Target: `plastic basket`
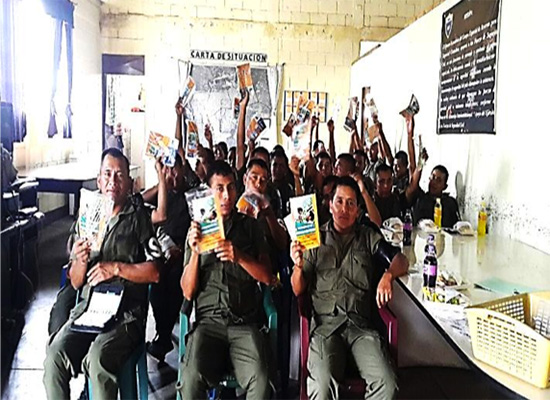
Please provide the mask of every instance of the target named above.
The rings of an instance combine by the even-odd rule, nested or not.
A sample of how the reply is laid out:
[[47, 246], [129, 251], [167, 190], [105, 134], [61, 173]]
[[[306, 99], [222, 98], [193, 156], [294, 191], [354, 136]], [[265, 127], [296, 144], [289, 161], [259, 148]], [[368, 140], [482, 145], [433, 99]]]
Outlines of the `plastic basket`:
[[550, 357], [550, 292], [539, 292], [528, 294], [522, 294], [476, 305], [466, 308], [474, 356], [484, 362], [541, 388], [549, 387]]

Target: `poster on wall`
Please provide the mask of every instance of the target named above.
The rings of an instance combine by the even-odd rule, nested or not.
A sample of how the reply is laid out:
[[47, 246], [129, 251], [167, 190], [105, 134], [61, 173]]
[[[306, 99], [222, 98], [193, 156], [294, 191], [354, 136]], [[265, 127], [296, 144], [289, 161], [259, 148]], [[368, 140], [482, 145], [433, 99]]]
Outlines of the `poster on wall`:
[[439, 83], [437, 133], [442, 134], [496, 133], [495, 128], [496, 93], [500, 0], [463, 0], [442, 15], [440, 74]]

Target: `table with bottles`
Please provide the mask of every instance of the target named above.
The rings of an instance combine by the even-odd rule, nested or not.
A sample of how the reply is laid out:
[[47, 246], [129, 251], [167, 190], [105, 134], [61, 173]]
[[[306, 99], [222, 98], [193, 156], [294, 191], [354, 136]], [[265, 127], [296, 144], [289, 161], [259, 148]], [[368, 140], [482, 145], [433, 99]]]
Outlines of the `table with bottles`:
[[[463, 236], [443, 232], [434, 235], [438, 269], [447, 271], [462, 278], [465, 288], [460, 291], [473, 305], [509, 296], [505, 291], [510, 290], [518, 292], [550, 290], [550, 255], [514, 239], [495, 235], [477, 236]], [[531, 399], [550, 399], [550, 389], [540, 389], [495, 368], [475, 359], [473, 355], [469, 332], [463, 307], [436, 303], [428, 301], [424, 293], [423, 263], [426, 255], [428, 234], [415, 230], [412, 235], [412, 244], [403, 248], [404, 254], [408, 257], [410, 264], [409, 274], [399, 278], [397, 283], [408, 296], [432, 323], [469, 367], [484, 373], [513, 393]]]

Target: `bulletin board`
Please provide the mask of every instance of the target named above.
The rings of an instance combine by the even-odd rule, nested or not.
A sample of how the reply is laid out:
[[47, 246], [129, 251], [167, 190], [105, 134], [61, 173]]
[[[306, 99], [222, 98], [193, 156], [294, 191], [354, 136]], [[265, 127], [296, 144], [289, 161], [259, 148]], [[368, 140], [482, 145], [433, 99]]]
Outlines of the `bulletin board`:
[[323, 123], [327, 121], [328, 94], [325, 92], [295, 91], [287, 90], [284, 93], [283, 116], [283, 120], [286, 121], [289, 117], [292, 112], [296, 112], [296, 108], [300, 95], [304, 95], [308, 100], [312, 100], [318, 105], [319, 117], [320, 122]]

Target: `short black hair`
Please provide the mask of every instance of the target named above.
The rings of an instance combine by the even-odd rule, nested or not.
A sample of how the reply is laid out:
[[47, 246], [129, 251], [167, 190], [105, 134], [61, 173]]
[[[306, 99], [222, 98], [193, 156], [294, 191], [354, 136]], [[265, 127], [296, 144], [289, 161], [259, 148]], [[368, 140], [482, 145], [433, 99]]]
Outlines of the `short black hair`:
[[123, 161], [127, 173], [129, 176], [130, 170], [130, 164], [128, 158], [117, 148], [113, 147], [105, 149], [102, 153], [101, 158], [101, 165], [103, 165], [103, 162], [106, 157], [109, 156]]
[[358, 149], [354, 151], [353, 155], [357, 155], [361, 156], [365, 159], [367, 159], [368, 158], [366, 153], [362, 150]]
[[445, 183], [449, 182], [448, 181], [449, 173], [446, 167], [442, 165], [438, 165], [434, 167], [432, 171], [437, 170], [441, 172], [441, 173], [445, 175]]
[[328, 185], [336, 183], [339, 178], [337, 176], [333, 175], [328, 175], [330, 176], [325, 177], [322, 182], [322, 188], [323, 188]]
[[217, 146], [219, 146], [226, 156], [228, 153], [228, 147], [226, 143], [227, 142], [222, 141], [218, 143], [217, 142]]
[[277, 147], [277, 150], [273, 150], [270, 155], [270, 161], [274, 161], [272, 160], [276, 157], [280, 157], [284, 159], [285, 160], [285, 164], [288, 164], [289, 162], [288, 158], [284, 150], [279, 150]]
[[210, 185], [211, 178], [215, 175], [219, 175], [225, 177], [229, 176], [233, 177], [234, 182], [236, 180], [235, 175], [230, 165], [226, 162], [222, 160], [214, 160], [209, 166], [206, 177], [206, 182]]
[[252, 159], [248, 162], [246, 172], [247, 173], [251, 170], [253, 166], [257, 166], [267, 171], [268, 174], [268, 176], [270, 171], [268, 166], [263, 159]]
[[407, 153], [401, 150], [402, 151], [398, 151], [395, 155], [395, 159], [399, 160], [403, 165], [408, 166], [408, 157]]
[[215, 160], [215, 157], [213, 152], [210, 148], [202, 147], [201, 150], [203, 152], [205, 160], [208, 165], [212, 164]]
[[272, 153], [277, 151], [281, 151], [286, 154], [284, 148], [279, 144], [278, 144], [274, 146], [272, 150]]
[[261, 146], [256, 148], [252, 151], [251, 156], [253, 157], [259, 154], [260, 153], [264, 154], [268, 159], [270, 155], [268, 151], [265, 147], [261, 147]]
[[331, 194], [331, 199], [333, 199], [337, 189], [339, 186], [343, 186], [351, 188], [355, 192], [356, 196], [356, 200], [358, 204], [359, 204], [361, 197], [361, 193], [358, 185], [354, 178], [353, 178], [349, 176], [346, 176], [342, 177], [338, 177], [336, 181], [335, 185]]
[[329, 154], [325, 151], [320, 151], [315, 157], [316, 162], [317, 162], [321, 159], [327, 159], [332, 162], [332, 160]]
[[316, 140], [313, 145], [313, 150], [315, 151], [316, 149], [320, 147], [320, 145], [321, 143], [324, 147], [324, 142], [321, 140]]
[[376, 167], [375, 172], [376, 176], [377, 176], [382, 172], [389, 172], [392, 174], [393, 174], [393, 170], [391, 167], [384, 163], [382, 163]]
[[349, 163], [352, 167], [352, 172], [355, 172], [356, 164], [356, 162], [354, 158], [351, 154], [347, 153], [340, 153], [342, 154], [338, 155], [337, 159], [345, 161]]
[[181, 156], [178, 152], [177, 154], [176, 152], [175, 161], [174, 167], [182, 167], [183, 165], [183, 161]]

